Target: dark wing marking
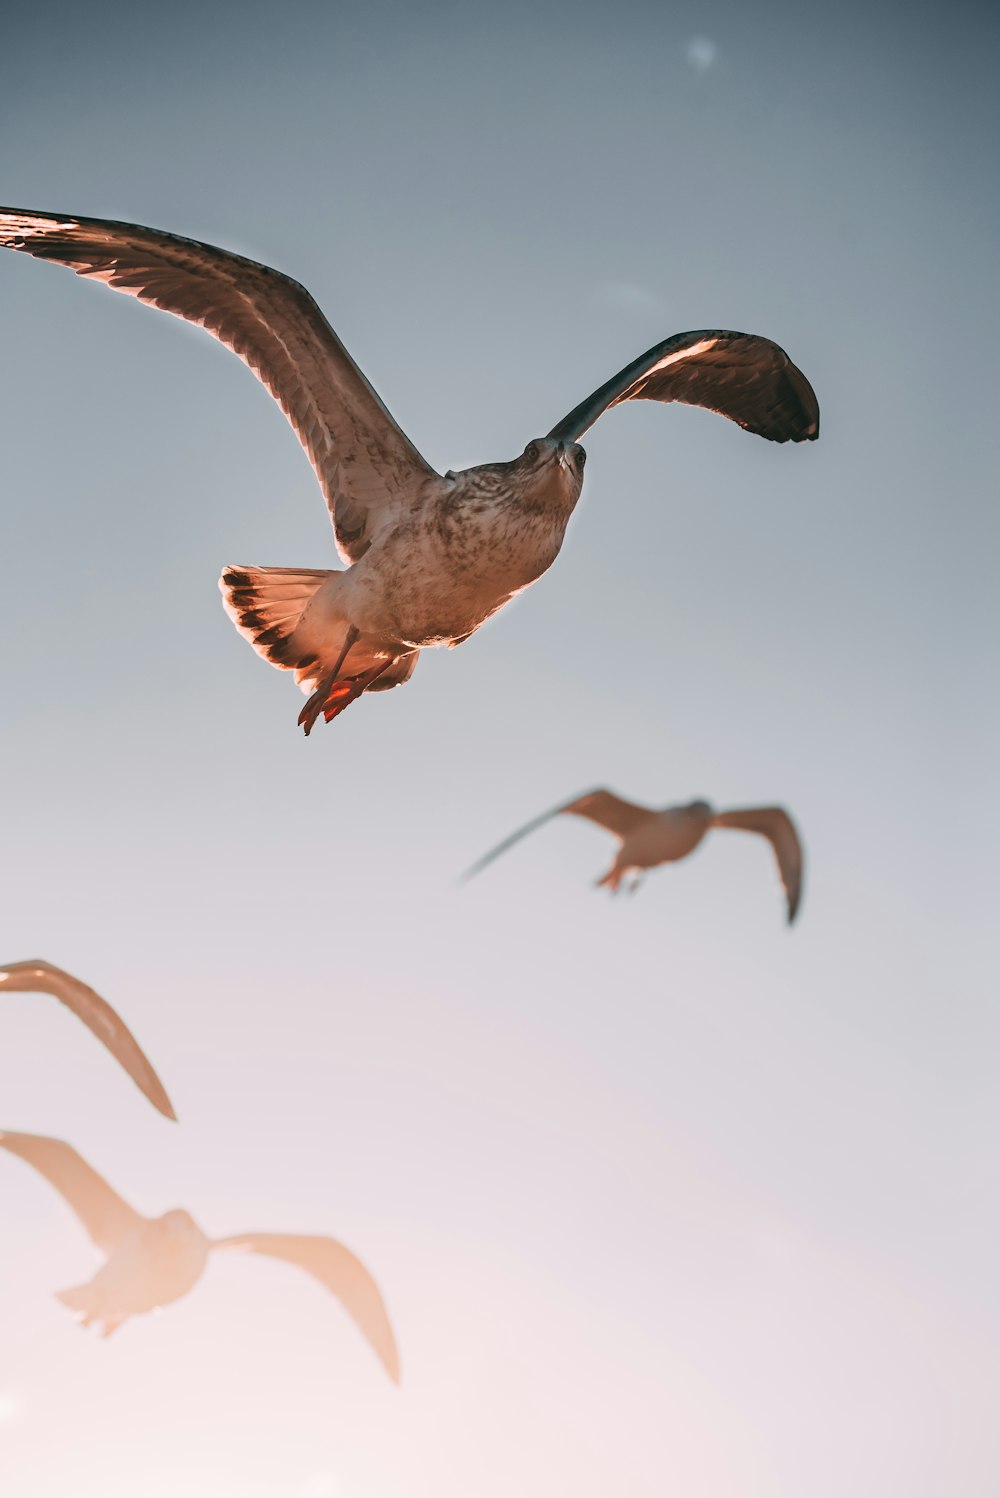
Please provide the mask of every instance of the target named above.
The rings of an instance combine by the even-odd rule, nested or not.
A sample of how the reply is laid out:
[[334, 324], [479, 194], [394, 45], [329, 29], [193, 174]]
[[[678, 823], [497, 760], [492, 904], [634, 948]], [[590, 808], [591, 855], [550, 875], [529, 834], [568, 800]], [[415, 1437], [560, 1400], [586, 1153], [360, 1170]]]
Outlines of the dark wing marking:
[[435, 474], [392, 418], [305, 288], [291, 278], [245, 257], [172, 234], [125, 223], [0, 208], [0, 245], [58, 263], [203, 327], [233, 351], [248, 365], [278, 402], [305, 448], [326, 496], [340, 553], [351, 563], [364, 554], [379, 528], [414, 505], [424, 479]]
[[108, 1255], [112, 1254], [130, 1234], [145, 1221], [65, 1142], [43, 1136], [3, 1131], [0, 1135], [0, 1146], [29, 1163], [57, 1190], [79, 1219], [95, 1245]]
[[623, 838], [634, 828], [651, 815], [650, 809], [626, 801], [606, 789], [594, 789], [567, 803], [563, 803], [539, 815], [510, 835], [475, 862], [459, 877], [462, 881], [471, 879], [522, 838], [559, 814], [570, 813], [584, 817]]
[[212, 1248], [240, 1249], [282, 1260], [300, 1267], [320, 1281], [341, 1303], [378, 1356], [393, 1382], [399, 1383], [399, 1357], [389, 1318], [376, 1282], [358, 1258], [345, 1247], [329, 1237], [285, 1234], [249, 1233], [212, 1241]]
[[717, 813], [712, 825], [754, 832], [767, 838], [772, 844], [788, 905], [788, 924], [793, 923], [800, 904], [803, 876], [803, 849], [795, 824], [787, 813], [781, 807], [761, 807]]
[[607, 408], [628, 400], [641, 399], [683, 403], [705, 407], [734, 421], [748, 431], [776, 442], [815, 440], [819, 432], [819, 407], [810, 383], [778, 345], [763, 337], [722, 330], [699, 330], [676, 335], [656, 345], [608, 381], [553, 428], [548, 436], [557, 440], [579, 440]]
[[128, 1028], [115, 1010], [92, 989], [69, 973], [41, 959], [11, 963], [0, 968], [0, 987], [13, 991], [36, 991], [51, 994], [72, 1011], [108, 1049], [154, 1106], [169, 1119], [176, 1120], [174, 1109], [160, 1079]]

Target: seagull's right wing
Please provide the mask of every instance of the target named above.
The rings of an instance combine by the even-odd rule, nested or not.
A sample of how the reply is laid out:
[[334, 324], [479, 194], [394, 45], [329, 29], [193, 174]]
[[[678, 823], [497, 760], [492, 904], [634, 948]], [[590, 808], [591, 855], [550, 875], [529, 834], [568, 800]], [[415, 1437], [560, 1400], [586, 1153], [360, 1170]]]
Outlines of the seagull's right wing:
[[623, 839], [651, 814], [650, 809], [626, 801], [606, 789], [594, 789], [567, 803], [563, 803], [539, 815], [510, 835], [475, 862], [460, 877], [463, 881], [472, 878], [522, 838], [559, 814], [570, 813], [587, 818]]
[[739, 424], [745, 430], [775, 442], [816, 440], [819, 430], [819, 410], [816, 396], [808, 380], [777, 344], [763, 337], [725, 330], [700, 330], [675, 335], [654, 346], [619, 372], [562, 419], [548, 434], [552, 439], [578, 441], [604, 411], [623, 402], [637, 399], [684, 403], [707, 408]]
[[326, 497], [339, 549], [346, 561], [355, 562], [368, 548], [375, 533], [418, 501], [424, 479], [437, 477], [388, 412], [305, 288], [293, 279], [248, 258], [172, 234], [127, 223], [0, 208], [0, 245], [57, 263], [203, 327], [247, 363], [282, 408], [308, 454]]
[[341, 1303], [378, 1356], [393, 1382], [399, 1382], [399, 1357], [388, 1314], [375, 1280], [357, 1257], [342, 1244], [326, 1236], [250, 1233], [212, 1241], [212, 1248], [243, 1250], [282, 1260], [301, 1268], [319, 1280]]
[[0, 987], [13, 991], [37, 991], [49, 993], [71, 1010], [108, 1049], [154, 1106], [169, 1119], [177, 1120], [168, 1096], [155, 1071], [129, 1030], [115, 1010], [92, 989], [69, 973], [41, 959], [34, 959], [0, 966]]
[[31, 1134], [0, 1131], [0, 1146], [33, 1166], [60, 1194], [77, 1216], [95, 1245], [108, 1255], [112, 1254], [132, 1232], [145, 1221], [93, 1170], [71, 1146], [60, 1140]]
[[794, 921], [801, 898], [803, 871], [803, 850], [796, 826], [786, 811], [782, 807], [772, 806], [734, 810], [718, 813], [712, 818], [715, 826], [751, 831], [768, 838], [774, 851], [787, 901], [787, 917], [789, 925]]

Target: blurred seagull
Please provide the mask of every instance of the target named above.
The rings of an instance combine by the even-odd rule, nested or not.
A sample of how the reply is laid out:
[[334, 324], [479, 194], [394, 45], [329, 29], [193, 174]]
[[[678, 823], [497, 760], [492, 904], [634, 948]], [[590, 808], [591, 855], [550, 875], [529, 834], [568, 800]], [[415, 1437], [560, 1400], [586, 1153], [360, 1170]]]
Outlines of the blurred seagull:
[[329, 1237], [258, 1233], [209, 1240], [187, 1211], [174, 1209], [153, 1220], [136, 1213], [67, 1143], [43, 1136], [0, 1131], [0, 1146], [31, 1164], [63, 1196], [107, 1261], [90, 1282], [59, 1293], [56, 1298], [77, 1313], [84, 1326], [102, 1320], [105, 1338], [131, 1316], [156, 1309], [186, 1295], [202, 1276], [210, 1250], [230, 1249], [256, 1253], [297, 1265], [317, 1278], [338, 1299], [364, 1335], [394, 1382], [399, 1382], [399, 1360], [393, 1334], [379, 1290], [368, 1271], [348, 1249]]
[[309, 457], [327, 502], [344, 571], [228, 566], [219, 579], [225, 606], [241, 634], [272, 664], [292, 672], [309, 699], [298, 720], [308, 734], [321, 713], [328, 722], [366, 691], [390, 688], [409, 680], [422, 647], [459, 644], [553, 564], [582, 487], [585, 453], [578, 441], [607, 408], [634, 399], [687, 403], [713, 410], [775, 443], [816, 439], [820, 414], [813, 388], [780, 347], [766, 338], [723, 330], [688, 331], [663, 340], [620, 371], [514, 459], [438, 475], [402, 432], [303, 286], [282, 274], [239, 255], [168, 233], [117, 222], [0, 208], [0, 245], [61, 264], [207, 329], [250, 367], [280, 405]]
[[176, 1115], [168, 1096], [156, 1073], [129, 1030], [116, 1011], [91, 988], [69, 973], [41, 959], [32, 959], [0, 966], [0, 989], [50, 993], [77, 1015], [112, 1054], [154, 1106], [169, 1119], [176, 1120]]
[[627, 873], [634, 874], [628, 892], [637, 890], [642, 872], [662, 864], [677, 861], [692, 853], [712, 827], [733, 828], [757, 833], [771, 841], [787, 901], [789, 925], [794, 921], [800, 902], [804, 853], [794, 822], [781, 807], [758, 807], [716, 813], [708, 802], [700, 800], [659, 810], [628, 802], [605, 788], [592, 790], [533, 819], [488, 852], [463, 874], [462, 879], [472, 878], [517, 841], [559, 814], [573, 814], [586, 818], [617, 836], [620, 848], [609, 870], [597, 882], [597, 887], [607, 887], [615, 894]]

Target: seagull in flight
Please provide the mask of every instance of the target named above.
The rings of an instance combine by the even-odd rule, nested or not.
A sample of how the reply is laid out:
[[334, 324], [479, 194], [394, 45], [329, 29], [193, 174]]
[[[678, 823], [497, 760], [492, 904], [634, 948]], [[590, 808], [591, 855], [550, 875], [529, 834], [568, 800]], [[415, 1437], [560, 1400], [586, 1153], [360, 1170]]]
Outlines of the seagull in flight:
[[271, 664], [292, 672], [308, 699], [298, 719], [307, 735], [321, 714], [329, 722], [365, 692], [394, 687], [410, 679], [422, 648], [460, 645], [499, 609], [543, 574], [555, 560], [582, 488], [585, 453], [579, 441], [607, 408], [638, 398], [707, 407], [771, 442], [808, 441], [819, 436], [819, 409], [811, 384], [778, 345], [764, 337], [716, 329], [682, 333], [663, 340], [627, 365], [513, 459], [438, 474], [401, 430], [302, 284], [243, 256], [169, 233], [120, 222], [0, 208], [0, 246], [52, 261], [205, 328], [249, 365], [280, 405], [309, 457], [326, 500], [344, 570], [233, 565], [219, 579], [224, 605], [240, 633]]
[[153, 1105], [166, 1117], [175, 1121], [176, 1115], [166, 1091], [149, 1061], [117, 1012], [90, 987], [66, 971], [42, 959], [32, 959], [0, 966], [0, 990], [44, 992], [55, 997], [75, 1014], [107, 1048]]
[[803, 850], [795, 824], [783, 807], [767, 806], [718, 812], [704, 799], [656, 810], [628, 801], [601, 787], [552, 808], [514, 832], [472, 865], [461, 878], [473, 877], [524, 836], [561, 813], [584, 817], [609, 831], [618, 839], [619, 848], [613, 863], [596, 884], [617, 893], [627, 874], [633, 875], [628, 892], [635, 892], [645, 871], [665, 863], [677, 861], [691, 854], [713, 827], [731, 828], [756, 833], [766, 838], [772, 845], [786, 898], [788, 924], [793, 923], [800, 904], [803, 870]]
[[282, 1260], [307, 1271], [338, 1299], [376, 1353], [393, 1382], [399, 1383], [399, 1357], [384, 1303], [374, 1279], [351, 1251], [328, 1236], [254, 1233], [209, 1240], [186, 1210], [174, 1209], [153, 1220], [136, 1213], [68, 1143], [44, 1136], [0, 1131], [0, 1147], [26, 1161], [56, 1189], [81, 1222], [96, 1247], [108, 1257], [92, 1281], [57, 1294], [57, 1298], [76, 1313], [84, 1326], [100, 1321], [106, 1338], [131, 1316], [159, 1308], [186, 1295], [202, 1277], [210, 1250], [239, 1250]]

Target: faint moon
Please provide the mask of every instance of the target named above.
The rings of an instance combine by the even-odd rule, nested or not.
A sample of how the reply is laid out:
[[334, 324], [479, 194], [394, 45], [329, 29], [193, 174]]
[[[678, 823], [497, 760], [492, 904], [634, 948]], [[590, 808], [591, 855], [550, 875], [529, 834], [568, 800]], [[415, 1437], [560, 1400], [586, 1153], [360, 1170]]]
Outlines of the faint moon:
[[685, 48], [685, 54], [688, 62], [696, 71], [705, 72], [713, 65], [717, 55], [717, 49], [715, 43], [710, 39], [704, 36], [695, 36], [688, 41]]
[[12, 1420], [15, 1418], [18, 1412], [18, 1406], [16, 1401], [8, 1395], [0, 1393], [0, 1421], [4, 1422]]
[[659, 299], [643, 287], [637, 284], [625, 282], [608, 282], [595, 289], [594, 299], [601, 304], [612, 307], [616, 310], [643, 315], [651, 314], [662, 315], [664, 309]]

